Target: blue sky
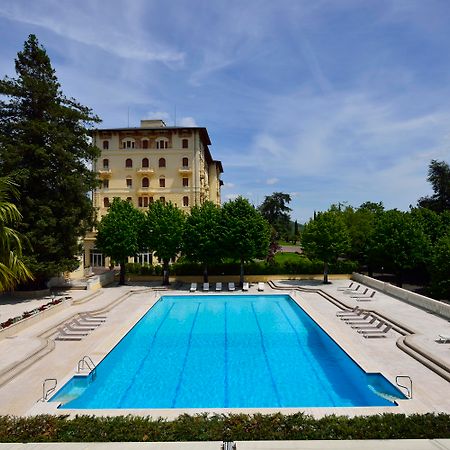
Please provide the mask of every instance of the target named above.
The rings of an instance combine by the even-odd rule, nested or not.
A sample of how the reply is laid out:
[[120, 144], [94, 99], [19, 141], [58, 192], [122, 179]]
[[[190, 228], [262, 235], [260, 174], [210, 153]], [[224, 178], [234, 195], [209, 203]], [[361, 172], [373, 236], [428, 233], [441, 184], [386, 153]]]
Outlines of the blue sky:
[[211, 138], [213, 158], [223, 161], [223, 201], [241, 194], [259, 205], [272, 191], [291, 193], [292, 218], [304, 223], [317, 210], [326, 210], [331, 203], [345, 202], [356, 207], [365, 201], [382, 201], [387, 208], [405, 209], [432, 190], [426, 180], [428, 165], [431, 159], [450, 161], [450, 3], [446, 0], [220, 0], [2, 0], [0, 4], [0, 76], [14, 75], [14, 59], [29, 34], [34, 33], [50, 55], [65, 94], [92, 108], [102, 118], [104, 127], [127, 126], [129, 113], [130, 126], [138, 126], [141, 118], [163, 118], [168, 125], [179, 125], [207, 127]]

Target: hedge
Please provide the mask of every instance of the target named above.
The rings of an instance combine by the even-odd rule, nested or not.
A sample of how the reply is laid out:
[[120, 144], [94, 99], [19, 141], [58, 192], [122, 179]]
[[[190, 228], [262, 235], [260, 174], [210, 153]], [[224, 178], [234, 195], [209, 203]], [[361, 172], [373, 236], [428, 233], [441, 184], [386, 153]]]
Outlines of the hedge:
[[[261, 261], [246, 263], [244, 269], [245, 275], [275, 275], [284, 274], [288, 275], [307, 274], [319, 274], [323, 272], [323, 262], [316, 260], [312, 261], [305, 257], [302, 257], [296, 262], [287, 261], [283, 263], [269, 263]], [[170, 269], [171, 275], [189, 276], [194, 275], [199, 276], [203, 274], [203, 265], [185, 261], [181, 261], [171, 265]], [[230, 262], [208, 266], [208, 275], [238, 275], [240, 272], [240, 263]], [[162, 270], [161, 266], [141, 265], [138, 263], [128, 263], [126, 267], [127, 272], [132, 274], [147, 275], [161, 275]], [[355, 272], [359, 264], [353, 261], [341, 261], [329, 265], [329, 274], [345, 274]]]
[[0, 442], [122, 442], [163, 441], [204, 441], [275, 440], [372, 439], [417, 439], [450, 438], [449, 414], [415, 414], [407, 416], [402, 414], [385, 414], [370, 416], [349, 417], [332, 415], [317, 419], [302, 413], [283, 415], [279, 413], [267, 415], [260, 414], [248, 415], [243, 414], [209, 415], [205, 413], [192, 416], [184, 414], [171, 421], [161, 418], [126, 416], [111, 417], [77, 416], [71, 419], [66, 416], [45, 415], [29, 417], [0, 416]]

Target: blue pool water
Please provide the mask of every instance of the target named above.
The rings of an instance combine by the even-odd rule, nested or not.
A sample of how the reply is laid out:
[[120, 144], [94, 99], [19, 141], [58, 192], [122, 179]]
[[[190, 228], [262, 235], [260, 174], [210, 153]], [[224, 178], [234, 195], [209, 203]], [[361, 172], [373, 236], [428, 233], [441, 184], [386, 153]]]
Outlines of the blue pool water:
[[62, 408], [79, 409], [148, 408], [328, 407], [333, 406], [395, 406], [391, 399], [405, 397], [380, 374], [366, 374], [288, 295], [232, 295], [228, 296], [203, 295], [199, 296], [163, 296], [98, 366], [96, 377], [73, 377], [51, 400], [63, 402]]

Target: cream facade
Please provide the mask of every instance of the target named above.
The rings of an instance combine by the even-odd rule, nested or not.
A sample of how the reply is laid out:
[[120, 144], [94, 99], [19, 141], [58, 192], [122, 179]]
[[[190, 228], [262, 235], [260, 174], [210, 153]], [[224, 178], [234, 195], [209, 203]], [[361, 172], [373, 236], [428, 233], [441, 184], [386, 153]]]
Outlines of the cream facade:
[[[93, 194], [93, 203], [98, 212], [98, 220], [107, 213], [109, 205], [115, 197], [131, 201], [133, 205], [144, 210], [155, 200], [170, 201], [181, 209], [188, 212], [193, 205], [200, 205], [208, 200], [220, 206], [221, 198], [220, 194], [222, 182], [220, 178], [223, 169], [220, 161], [213, 160], [209, 148], [211, 143], [206, 127], [169, 127], [161, 120], [142, 120], [140, 128], [97, 129], [93, 134], [93, 142], [101, 151], [101, 155], [94, 163], [93, 169], [99, 174], [101, 185]], [[85, 265], [98, 266], [104, 265], [103, 257], [94, 251], [95, 233], [85, 238]]]

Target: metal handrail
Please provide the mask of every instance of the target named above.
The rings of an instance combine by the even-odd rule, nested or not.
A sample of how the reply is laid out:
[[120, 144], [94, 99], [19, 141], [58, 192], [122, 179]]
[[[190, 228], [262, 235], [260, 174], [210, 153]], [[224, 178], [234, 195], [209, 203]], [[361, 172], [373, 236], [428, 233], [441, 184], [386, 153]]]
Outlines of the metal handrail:
[[[43, 395], [41, 399], [41, 401], [46, 401], [48, 398], [49, 394], [50, 394], [55, 391], [55, 390], [57, 386], [57, 379], [55, 378], [48, 378], [43, 381], [42, 389]], [[54, 383], [54, 385], [50, 387], [47, 388], [46, 386], [48, 381], [53, 381]]]
[[[412, 399], [413, 393], [413, 383], [411, 377], [407, 375], [397, 375], [395, 381], [396, 379], [396, 383], [398, 386], [407, 390], [407, 398]], [[410, 386], [410, 387], [404, 385], [400, 383], [399, 382], [398, 380], [402, 378], [406, 378], [405, 379], [409, 380]]]
[[90, 356], [86, 355], [83, 358], [78, 361], [77, 372], [79, 373], [86, 367], [89, 369], [93, 379], [96, 377], [96, 366]]

